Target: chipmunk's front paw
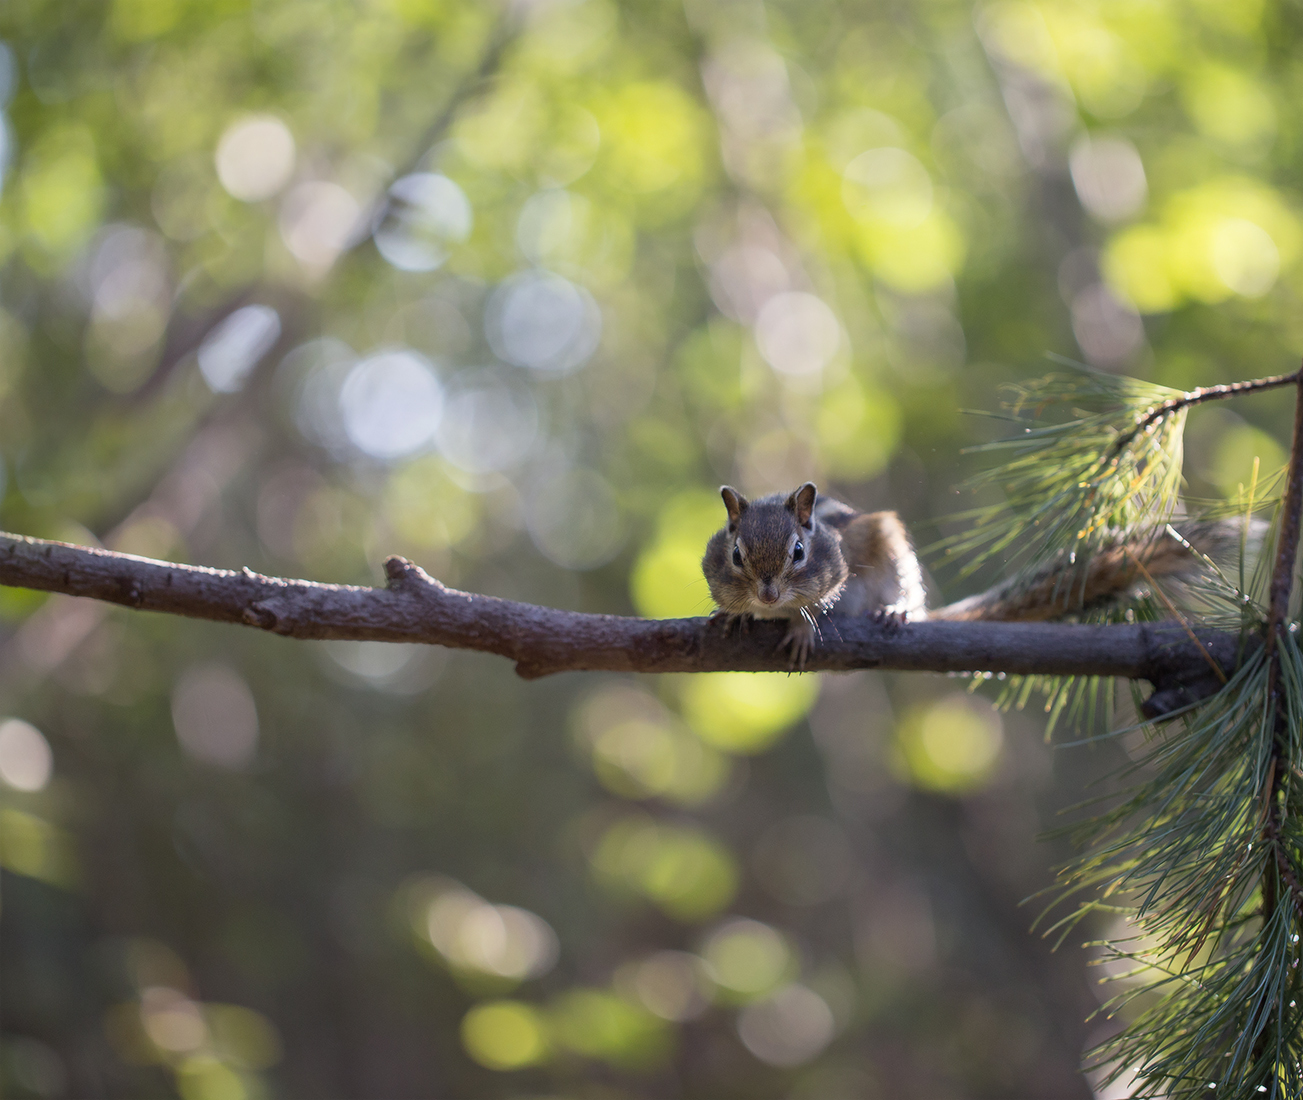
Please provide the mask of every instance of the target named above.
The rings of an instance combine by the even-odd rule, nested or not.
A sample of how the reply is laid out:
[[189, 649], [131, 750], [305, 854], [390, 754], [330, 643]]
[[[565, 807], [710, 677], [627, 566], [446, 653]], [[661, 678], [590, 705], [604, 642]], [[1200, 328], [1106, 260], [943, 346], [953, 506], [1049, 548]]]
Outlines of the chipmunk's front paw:
[[810, 653], [813, 649], [816, 637], [815, 626], [803, 618], [791, 619], [789, 628], [778, 648], [777, 653], [790, 648], [791, 661], [789, 667], [795, 671], [804, 671]]

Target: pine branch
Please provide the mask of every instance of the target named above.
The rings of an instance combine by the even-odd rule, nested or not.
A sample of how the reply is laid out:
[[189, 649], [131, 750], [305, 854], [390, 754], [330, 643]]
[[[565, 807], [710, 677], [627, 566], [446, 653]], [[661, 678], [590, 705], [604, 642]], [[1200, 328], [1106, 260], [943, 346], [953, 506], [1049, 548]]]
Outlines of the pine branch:
[[1269, 595], [1269, 616], [1267, 626], [1268, 654], [1273, 654], [1275, 638], [1286, 618], [1293, 586], [1300, 534], [1300, 524], [1303, 517], [1303, 370], [1295, 375], [1298, 394], [1287, 482], [1283, 505], [1284, 511]]
[[[1029, 568], [1063, 554], [1080, 560], [1116, 541], [1120, 532], [1129, 538], [1162, 528], [1172, 516], [1177, 504], [1181, 472], [1184, 408], [1157, 418], [1146, 431], [1136, 428], [1153, 409], [1181, 400], [1185, 394], [1130, 378], [1081, 372], [1073, 375], [1051, 375], [1012, 387], [1013, 397], [1005, 404], [1023, 431], [1016, 435], [974, 448], [974, 452], [1001, 455], [1004, 463], [969, 480], [968, 488], [997, 487], [1002, 503], [951, 517], [965, 526], [963, 532], [938, 544], [950, 555], [968, 555], [967, 573], [993, 556], [1011, 554], [1025, 558]], [[1068, 418], [1056, 423], [1041, 420], [1048, 409], [1065, 411]]]
[[1163, 402], [1143, 415], [1132, 429], [1120, 436], [1113, 447], [1113, 454], [1121, 453], [1140, 434], [1147, 432], [1161, 421], [1175, 413], [1201, 403], [1233, 397], [1300, 382], [1300, 371], [1291, 374], [1207, 387], [1200, 387]]
[[[94, 598], [136, 609], [249, 626], [296, 638], [419, 642], [494, 653], [514, 660], [521, 676], [532, 678], [563, 671], [598, 670], [649, 672], [788, 671], [787, 657], [778, 651], [786, 624], [757, 622], [744, 633], [728, 632], [722, 619], [655, 620], [570, 612], [450, 589], [400, 557], [385, 562], [388, 585], [382, 588], [335, 585], [175, 563], [21, 536], [0, 534], [0, 584]], [[821, 619], [822, 636], [808, 664], [809, 671], [872, 668], [953, 673], [976, 671], [1150, 680], [1165, 709], [1185, 705], [1218, 689], [1200, 649], [1180, 625], [1147, 623], [1106, 626], [1072, 624], [919, 622], [892, 627], [869, 619]], [[1224, 668], [1234, 666], [1240, 639], [1233, 633], [1198, 631], [1197, 640]]]
[[[1294, 624], [1287, 624], [1303, 514], [1303, 373], [1218, 389], [1218, 396], [1292, 382], [1298, 386], [1294, 435], [1284, 493], [1278, 507], [1278, 532], [1266, 607], [1257, 605], [1237, 586], [1209, 565], [1209, 597], [1219, 588], [1243, 611], [1242, 635], [1264, 643], [1245, 652], [1223, 690], [1168, 729], [1149, 735], [1122, 776], [1134, 784], [1119, 804], [1082, 825], [1079, 834], [1092, 848], [1062, 875], [1065, 896], [1081, 891], [1114, 899], [1134, 930], [1133, 942], [1104, 945], [1114, 958], [1136, 964], [1122, 980], [1130, 986], [1107, 1007], [1128, 1022], [1121, 1032], [1092, 1054], [1099, 1064], [1134, 1074], [1138, 1096], [1186, 1100], [1210, 1095], [1237, 1100], [1280, 1100], [1303, 1093], [1303, 980], [1299, 972], [1303, 901], [1299, 821], [1303, 806], [1296, 784], [1303, 751], [1303, 656]], [[1138, 421], [1137, 435], [1184, 411], [1175, 402]], [[1069, 927], [1099, 906], [1088, 901], [1057, 925]]]

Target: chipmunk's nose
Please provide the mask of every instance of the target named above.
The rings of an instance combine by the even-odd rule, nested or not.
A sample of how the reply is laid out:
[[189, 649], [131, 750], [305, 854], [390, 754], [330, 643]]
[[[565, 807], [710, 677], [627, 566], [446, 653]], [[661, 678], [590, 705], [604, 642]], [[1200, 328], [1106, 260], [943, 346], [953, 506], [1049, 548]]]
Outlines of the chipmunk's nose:
[[764, 581], [759, 587], [757, 593], [757, 597], [759, 601], [765, 604], [770, 605], [777, 603], [779, 598], [779, 592], [777, 586], [770, 581]]

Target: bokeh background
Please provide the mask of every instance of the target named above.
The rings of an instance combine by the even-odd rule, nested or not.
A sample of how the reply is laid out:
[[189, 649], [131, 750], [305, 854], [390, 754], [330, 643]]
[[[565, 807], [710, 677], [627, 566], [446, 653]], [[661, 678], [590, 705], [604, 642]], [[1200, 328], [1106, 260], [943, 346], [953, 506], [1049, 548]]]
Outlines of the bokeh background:
[[[18, 532], [209, 565], [367, 585], [398, 552], [453, 586], [573, 609], [664, 616], [708, 611], [698, 556], [723, 514], [715, 486], [786, 490], [807, 479], [863, 508], [899, 508], [923, 547], [954, 531], [973, 444], [999, 435], [999, 385], [1051, 369], [1046, 353], [1183, 388], [1291, 370], [1303, 343], [1303, 72], [1299, 8], [1270, 0], [918, 0], [539, 0], [500, 6], [478, 0], [9, 0], [0, 19], [0, 526]], [[498, 658], [421, 647], [306, 643], [11, 589], [0, 590], [0, 1087], [9, 1098], [260, 1100], [447, 1098], [1117, 1098], [1078, 1070], [1083, 1050], [1108, 1033], [1090, 950], [1028, 931], [1064, 846], [1036, 839], [1126, 756], [1119, 746], [1051, 749], [1036, 707], [1001, 714], [965, 680], [926, 676], [564, 676], [525, 684]], [[1278, 465], [1292, 402], [1273, 394], [1190, 416], [1189, 490], [1213, 498]], [[932, 553], [934, 603], [973, 589]]]

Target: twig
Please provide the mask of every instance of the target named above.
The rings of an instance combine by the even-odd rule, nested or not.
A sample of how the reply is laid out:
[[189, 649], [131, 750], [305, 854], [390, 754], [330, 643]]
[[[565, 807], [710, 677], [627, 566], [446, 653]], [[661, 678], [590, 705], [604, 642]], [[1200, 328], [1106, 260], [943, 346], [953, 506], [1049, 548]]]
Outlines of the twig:
[[[334, 585], [160, 561], [93, 548], [0, 533], [0, 584], [85, 596], [137, 609], [249, 626], [296, 638], [371, 640], [426, 643], [493, 653], [512, 659], [522, 677], [533, 678], [561, 671], [600, 670], [635, 672], [788, 671], [788, 658], [778, 648], [787, 623], [756, 622], [748, 633], [728, 632], [722, 619], [655, 620], [564, 611], [450, 589], [400, 557], [388, 558], [386, 588]], [[872, 668], [943, 672], [999, 671], [1013, 674], [1086, 675], [1150, 680], [1160, 691], [1174, 696], [1203, 676], [1204, 656], [1176, 624], [1097, 625], [981, 622], [924, 622], [890, 626], [865, 617], [845, 617], [820, 642], [806, 666], [812, 671]], [[1227, 667], [1235, 660], [1238, 634], [1208, 631], [1199, 633], [1199, 644]]]
[[1215, 386], [1197, 388], [1156, 406], [1147, 413], [1129, 430], [1115, 440], [1105, 461], [1121, 452], [1134, 438], [1174, 412], [1205, 402], [1296, 383], [1300, 380], [1300, 371], [1290, 374]]
[[1286, 617], [1292, 588], [1300, 534], [1300, 522], [1303, 515], [1303, 371], [1292, 376], [1298, 384], [1298, 396], [1286, 488], [1284, 496], [1282, 522], [1269, 593], [1269, 613], [1266, 627], [1268, 654], [1274, 653], [1276, 636]]
[[1303, 890], [1296, 875], [1293, 867], [1283, 849], [1282, 845], [1278, 842], [1274, 845], [1276, 861], [1282, 877], [1290, 891], [1294, 904], [1296, 914], [1303, 922]]
[[1273, 849], [1276, 863], [1282, 878], [1290, 892], [1296, 913], [1303, 924], [1303, 887], [1298, 878], [1295, 870], [1284, 850], [1278, 824], [1274, 815], [1270, 814], [1264, 828], [1264, 835]]

